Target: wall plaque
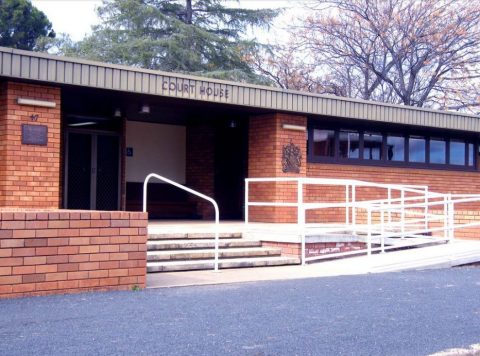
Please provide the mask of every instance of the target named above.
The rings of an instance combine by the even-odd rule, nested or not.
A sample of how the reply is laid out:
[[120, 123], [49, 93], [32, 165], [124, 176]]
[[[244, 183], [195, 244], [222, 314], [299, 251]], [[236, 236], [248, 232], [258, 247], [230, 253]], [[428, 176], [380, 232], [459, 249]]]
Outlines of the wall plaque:
[[22, 144], [29, 145], [33, 145], [46, 146], [48, 142], [48, 127], [45, 125], [38, 125], [22, 124]]
[[291, 142], [287, 145], [284, 145], [283, 148], [282, 165], [282, 169], [284, 173], [300, 173], [301, 159], [302, 159], [301, 150], [300, 148]]

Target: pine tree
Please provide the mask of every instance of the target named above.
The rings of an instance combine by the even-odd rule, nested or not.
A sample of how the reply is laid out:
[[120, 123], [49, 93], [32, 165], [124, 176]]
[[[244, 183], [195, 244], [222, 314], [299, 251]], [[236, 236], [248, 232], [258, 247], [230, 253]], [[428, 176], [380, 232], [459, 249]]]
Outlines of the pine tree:
[[108, 1], [104, 0], [102, 6], [97, 9], [101, 21], [100, 25], [94, 27], [91, 35], [63, 51], [64, 53], [107, 62], [160, 70], [189, 73], [243, 81], [258, 81], [259, 79], [245, 60], [245, 56], [259, 45], [255, 40], [245, 40], [249, 28], [267, 28], [279, 11], [267, 9], [257, 10], [227, 7], [222, 4], [225, 0], [118, 0]]
[[55, 37], [55, 33], [52, 29], [52, 25], [45, 14], [36, 8], [27, 0], [0, 0], [0, 46], [11, 47], [20, 49], [31, 50], [36, 48], [36, 41], [43, 36]]

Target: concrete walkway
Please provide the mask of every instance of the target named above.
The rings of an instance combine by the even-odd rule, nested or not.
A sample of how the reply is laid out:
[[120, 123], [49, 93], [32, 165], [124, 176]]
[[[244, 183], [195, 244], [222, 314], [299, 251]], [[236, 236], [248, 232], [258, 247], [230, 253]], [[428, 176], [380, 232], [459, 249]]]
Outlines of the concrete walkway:
[[291, 266], [235, 269], [223, 270], [218, 272], [210, 271], [202, 271], [159, 273], [149, 274], [147, 278], [147, 288], [156, 288], [230, 283], [279, 280], [302, 279], [309, 278], [389, 272], [423, 269], [442, 268], [456, 266], [480, 261], [480, 241], [456, 240], [448, 244], [391, 252], [369, 256], [362, 256], [332, 261], [314, 263], [304, 266]]

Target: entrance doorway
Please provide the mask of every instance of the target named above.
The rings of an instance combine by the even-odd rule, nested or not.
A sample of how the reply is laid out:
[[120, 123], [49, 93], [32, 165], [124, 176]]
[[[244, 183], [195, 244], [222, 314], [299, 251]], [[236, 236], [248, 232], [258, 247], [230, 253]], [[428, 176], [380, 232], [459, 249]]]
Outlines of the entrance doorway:
[[247, 176], [248, 168], [248, 133], [247, 120], [237, 120], [229, 122], [229, 125], [220, 125], [216, 127], [215, 138], [215, 175], [214, 179], [215, 185], [215, 198], [220, 208], [220, 218], [228, 220], [238, 220], [243, 219], [244, 211], [244, 180]]
[[98, 132], [69, 130], [67, 134], [66, 146], [65, 183], [65, 191], [64, 206], [68, 209], [107, 210], [119, 210], [120, 182], [120, 139], [118, 134]]

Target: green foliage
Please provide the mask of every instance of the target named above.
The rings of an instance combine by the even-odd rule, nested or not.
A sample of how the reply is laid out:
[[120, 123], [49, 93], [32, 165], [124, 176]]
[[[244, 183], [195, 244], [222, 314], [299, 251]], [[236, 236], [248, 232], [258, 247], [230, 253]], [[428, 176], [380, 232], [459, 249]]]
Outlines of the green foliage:
[[90, 59], [151, 69], [207, 75], [219, 78], [258, 82], [258, 78], [244, 59], [258, 46], [257, 41], [244, 39], [249, 28], [267, 28], [278, 12], [266, 9], [256, 10], [229, 8], [222, 5], [222, 0], [119, 0], [105, 1], [97, 11], [102, 23], [93, 28], [93, 33], [80, 42], [64, 46], [60, 52]]
[[52, 29], [52, 25], [44, 13], [35, 8], [28, 0], [0, 0], [0, 46], [12, 47], [20, 49], [31, 50], [35, 49], [37, 39], [43, 36], [55, 37], [55, 33]]

